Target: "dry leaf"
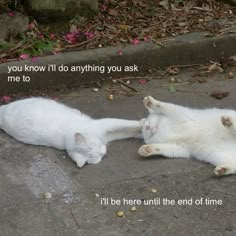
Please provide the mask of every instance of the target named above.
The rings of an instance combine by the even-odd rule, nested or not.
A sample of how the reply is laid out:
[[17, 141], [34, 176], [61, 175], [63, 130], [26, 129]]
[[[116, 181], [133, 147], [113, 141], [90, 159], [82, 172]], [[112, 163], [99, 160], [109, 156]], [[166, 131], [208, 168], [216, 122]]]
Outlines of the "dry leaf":
[[217, 99], [221, 99], [228, 96], [229, 94], [229, 92], [225, 91], [213, 91], [211, 94], [211, 96]]
[[177, 24], [181, 27], [183, 27], [187, 26], [187, 22], [180, 22]]
[[118, 16], [118, 11], [114, 9], [109, 8], [111, 9], [108, 10], [108, 14], [112, 16]]
[[119, 3], [120, 6], [125, 7], [127, 6], [127, 1], [123, 1]]
[[78, 30], [76, 25], [72, 24], [70, 27], [70, 32], [73, 33], [78, 33]]
[[167, 68], [167, 73], [169, 73], [171, 75], [175, 75], [179, 73], [180, 71], [180, 69], [176, 67], [170, 66], [171, 67]]
[[177, 92], [176, 91], [174, 86], [172, 85], [169, 86], [169, 91], [173, 93]]
[[130, 28], [130, 26], [125, 24], [121, 24], [117, 26], [119, 27], [118, 28], [126, 32], [128, 32]]
[[223, 72], [223, 70], [220, 65], [219, 63], [215, 63], [211, 64], [208, 68], [208, 72], [212, 72], [216, 71]]
[[146, 7], [146, 4], [141, 0], [132, 0], [134, 4], [134, 5], [138, 5], [142, 7]]
[[167, 10], [169, 9], [169, 1], [167, 0], [163, 0], [159, 2], [159, 5], [163, 7]]
[[232, 71], [228, 73], [228, 78], [232, 79], [234, 77], [234, 73]]

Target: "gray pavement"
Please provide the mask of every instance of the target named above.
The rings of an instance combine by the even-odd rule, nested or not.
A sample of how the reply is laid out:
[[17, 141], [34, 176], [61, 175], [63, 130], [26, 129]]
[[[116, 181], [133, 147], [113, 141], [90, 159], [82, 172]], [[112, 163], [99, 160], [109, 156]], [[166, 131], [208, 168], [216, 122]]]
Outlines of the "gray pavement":
[[[86, 165], [83, 169], [78, 169], [65, 152], [56, 150], [51, 148], [26, 145], [16, 141], [0, 131], [0, 236], [14, 236], [18, 235], [31, 236], [51, 236], [55, 235], [62, 236], [68, 235], [89, 236], [99, 235], [104, 236], [128, 235], [133, 236], [141, 235], [145, 236], [164, 235], [186, 235], [223, 236], [236, 235], [236, 176], [232, 176], [220, 178], [214, 176], [212, 165], [194, 160], [155, 158], [143, 159], [136, 153], [143, 141], [136, 139], [123, 140], [114, 142], [109, 145], [106, 157], [98, 165]], [[142, 104], [142, 98], [146, 95], [152, 95], [161, 100], [194, 107], [203, 108], [207, 107], [236, 108], [236, 79], [226, 79], [224, 74], [217, 74], [206, 78], [208, 83], [186, 83], [194, 71], [189, 70], [181, 72], [178, 76], [183, 81], [175, 86], [176, 92], [169, 92], [169, 80], [152, 80], [143, 86], [136, 81], [132, 81], [131, 85], [137, 89], [138, 93], [133, 96], [114, 95], [114, 101], [109, 101], [107, 97], [110, 84], [105, 85], [99, 92], [95, 93], [88, 89], [80, 89], [71, 91], [64, 94], [56, 94], [59, 100], [94, 117], [112, 117], [132, 119], [139, 119], [147, 114]], [[165, 198], [177, 200], [182, 199], [194, 200], [202, 198], [208, 198], [222, 201], [222, 205], [189, 205], [181, 206], [177, 204], [173, 205], [144, 205], [144, 201], [153, 198], [162, 200]], [[142, 199], [141, 207], [136, 205], [137, 211], [132, 213], [129, 206], [122, 204], [118, 206], [106, 205], [101, 205], [101, 198], [116, 199]], [[217, 100], [208, 95], [214, 90], [223, 90], [229, 92], [229, 96], [221, 100]], [[52, 199], [45, 199], [43, 194], [49, 191], [52, 195]], [[124, 217], [117, 217], [116, 211], [121, 209], [124, 213]], [[157, 192], [151, 190], [156, 188]]]

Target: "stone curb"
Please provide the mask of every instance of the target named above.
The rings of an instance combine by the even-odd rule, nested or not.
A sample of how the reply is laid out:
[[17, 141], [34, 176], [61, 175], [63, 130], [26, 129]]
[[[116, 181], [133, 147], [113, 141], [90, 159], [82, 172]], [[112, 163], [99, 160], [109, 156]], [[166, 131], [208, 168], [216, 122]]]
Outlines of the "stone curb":
[[[164, 47], [159, 44], [151, 42], [143, 43], [139, 45], [120, 46], [81, 51], [77, 51], [48, 56], [39, 58], [37, 62], [25, 61], [21, 61], [6, 63], [0, 65], [0, 95], [22, 92], [32, 89], [37, 89], [41, 88], [48, 89], [55, 89], [62, 86], [71, 87], [85, 84], [97, 81], [97, 79], [108, 79], [115, 76], [122, 76], [144, 74], [151, 68], [157, 69], [172, 65], [177, 65], [205, 63], [211, 60], [216, 61], [223, 57], [228, 57], [236, 54], [236, 33], [228, 33], [221, 36], [213, 37], [205, 37], [204, 33], [193, 33], [168, 39], [164, 43]], [[128, 73], [123, 71], [110, 73], [88, 72], [82, 74], [79, 72], [28, 72], [24, 71], [20, 72], [15, 72], [8, 74], [8, 67], [13, 65], [23, 67], [26, 65], [37, 65], [47, 67], [49, 63], [58, 66], [64, 64], [70, 68], [74, 65], [106, 66], [119, 66], [123, 68], [127, 66], [137, 65], [139, 72], [132, 72]], [[8, 82], [8, 75], [13, 76], [20, 76], [21, 82]], [[30, 82], [22, 82], [23, 75], [31, 77]], [[120, 56], [118, 52], [123, 52]]]

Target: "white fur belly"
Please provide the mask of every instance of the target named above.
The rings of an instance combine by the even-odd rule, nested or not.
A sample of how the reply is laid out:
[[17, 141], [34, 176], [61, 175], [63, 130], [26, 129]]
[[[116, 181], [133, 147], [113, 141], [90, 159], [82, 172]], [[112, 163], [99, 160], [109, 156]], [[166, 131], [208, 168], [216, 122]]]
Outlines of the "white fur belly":
[[30, 118], [23, 115], [13, 116], [9, 116], [9, 114], [4, 114], [3, 112], [2, 117], [2, 124], [1, 128], [8, 134], [16, 139], [20, 141], [28, 144], [39, 145], [54, 147], [60, 149], [65, 149], [64, 138], [63, 130], [62, 125], [58, 124], [54, 121], [43, 120], [42, 117], [35, 118], [37, 117]]
[[45, 127], [45, 129], [40, 129], [38, 128], [36, 129], [27, 125], [28, 126], [20, 126], [22, 127], [17, 129], [17, 128], [8, 124], [4, 123], [4, 127], [3, 130], [8, 134], [17, 140], [23, 142], [27, 144], [38, 145], [54, 147], [63, 150], [65, 149], [64, 135], [59, 130], [55, 132], [55, 131], [50, 130]]

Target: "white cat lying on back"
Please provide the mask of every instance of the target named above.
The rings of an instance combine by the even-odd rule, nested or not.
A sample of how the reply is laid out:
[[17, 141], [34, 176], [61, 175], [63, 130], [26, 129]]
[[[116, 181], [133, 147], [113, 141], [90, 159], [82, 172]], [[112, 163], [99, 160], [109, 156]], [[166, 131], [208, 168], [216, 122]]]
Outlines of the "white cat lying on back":
[[149, 145], [143, 145], [139, 150], [140, 155], [144, 156], [161, 155], [172, 158], [189, 158], [191, 157], [208, 162], [216, 166], [214, 173], [219, 176], [232, 174], [236, 174], [236, 111], [224, 109], [205, 109], [201, 110], [197, 109], [193, 109], [176, 105], [158, 101], [149, 96], [149, 97], [144, 98], [144, 105], [149, 110], [150, 114], [145, 122], [142, 130], [145, 143]]
[[0, 106], [0, 128], [13, 137], [18, 140], [28, 144], [48, 146], [67, 151], [69, 155], [76, 163], [78, 167], [82, 167], [86, 162], [89, 164], [95, 164], [101, 161], [102, 157], [106, 154], [106, 144], [111, 141], [125, 138], [136, 137], [141, 133], [142, 121], [115, 119], [106, 118], [95, 120], [75, 109], [68, 107], [53, 100], [42, 98], [29, 98], [10, 103], [10, 104]]

